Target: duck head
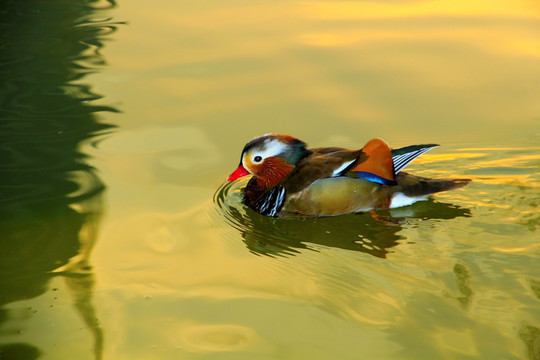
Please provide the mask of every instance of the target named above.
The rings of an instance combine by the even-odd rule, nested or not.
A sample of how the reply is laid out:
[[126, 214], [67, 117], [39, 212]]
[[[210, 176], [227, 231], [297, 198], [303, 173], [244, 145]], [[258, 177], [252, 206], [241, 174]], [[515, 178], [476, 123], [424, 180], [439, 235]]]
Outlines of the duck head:
[[281, 182], [295, 167], [300, 160], [312, 153], [306, 149], [306, 143], [291, 136], [276, 134], [267, 134], [256, 138], [246, 144], [242, 152], [239, 166], [227, 179], [228, 182], [250, 174], [254, 176], [259, 186], [265, 188], [269, 188], [274, 186]]

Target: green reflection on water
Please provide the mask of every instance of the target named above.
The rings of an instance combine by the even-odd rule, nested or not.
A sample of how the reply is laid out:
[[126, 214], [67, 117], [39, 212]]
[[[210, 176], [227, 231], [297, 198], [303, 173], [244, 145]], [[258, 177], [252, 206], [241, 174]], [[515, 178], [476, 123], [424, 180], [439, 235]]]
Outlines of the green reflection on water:
[[[101, 333], [90, 301], [93, 276], [87, 261], [95, 242], [102, 206], [101, 199], [105, 186], [90, 165], [85, 162], [86, 156], [79, 150], [81, 143], [111, 129], [111, 125], [99, 122], [96, 112], [116, 112], [115, 108], [93, 104], [100, 96], [92, 92], [90, 86], [79, 81], [104, 63], [99, 51], [107, 34], [115, 30], [115, 25], [109, 21], [96, 19], [96, 9], [113, 7], [113, 2], [56, 0], [52, 1], [4, 1], [0, 17], [0, 54], [1, 102], [0, 155], [2, 160], [0, 182], [0, 299], [0, 324], [10, 319], [10, 312], [1, 308], [11, 302], [35, 297], [45, 292], [55, 269], [57, 274], [66, 274], [67, 287], [73, 291], [75, 306], [94, 335], [96, 359], [101, 356]], [[34, 359], [42, 352], [31, 344], [9, 343], [0, 345], [0, 358]]]

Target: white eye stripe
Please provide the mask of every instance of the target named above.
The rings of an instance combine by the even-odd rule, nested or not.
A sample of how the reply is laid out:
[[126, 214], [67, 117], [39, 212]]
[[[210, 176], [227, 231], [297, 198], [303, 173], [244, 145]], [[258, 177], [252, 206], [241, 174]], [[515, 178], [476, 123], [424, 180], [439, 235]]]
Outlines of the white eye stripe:
[[[267, 158], [281, 154], [287, 150], [287, 146], [278, 140], [266, 140], [261, 146], [253, 149], [247, 153], [251, 161], [251, 162], [259, 164]], [[260, 155], [261, 159], [258, 162], [256, 158]]]
[[258, 155], [264, 158], [263, 159], [268, 157], [275, 156], [287, 150], [287, 146], [281, 142], [277, 140], [268, 140], [263, 143], [263, 147], [261, 151], [257, 152], [257, 156]]

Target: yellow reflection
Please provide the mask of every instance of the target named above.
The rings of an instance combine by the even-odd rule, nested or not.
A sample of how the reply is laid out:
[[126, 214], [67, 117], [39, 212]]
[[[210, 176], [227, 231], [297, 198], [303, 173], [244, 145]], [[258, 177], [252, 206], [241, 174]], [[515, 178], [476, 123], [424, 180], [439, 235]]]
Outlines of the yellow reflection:
[[523, 148], [515, 147], [472, 147], [468, 148], [462, 148], [457, 151], [486, 151], [495, 152], [508, 151], [523, 150]]
[[341, 20], [348, 19], [385, 18], [407, 17], [414, 16], [430, 16], [443, 15], [447, 16], [458, 15], [479, 16], [494, 15], [532, 17], [538, 14], [531, 14], [531, 8], [523, 3], [506, 1], [504, 0], [494, 1], [476, 0], [468, 1], [438, 0], [428, 1], [408, 2], [401, 4], [393, 2], [388, 3], [384, 2], [351, 2], [347, 1], [335, 2], [305, 2], [303, 12], [311, 17], [323, 19]]
[[507, 253], [516, 253], [521, 252], [530, 253], [534, 253], [535, 249], [540, 247], [540, 245], [531, 244], [530, 246], [524, 247], [516, 247], [512, 248], [494, 247], [492, 249], [500, 252]]
[[531, 34], [516, 29], [503, 33], [490, 28], [484, 30], [464, 27], [460, 28], [449, 26], [438, 28], [430, 27], [428, 32], [423, 26], [414, 28], [408, 27], [399, 27], [392, 30], [369, 29], [370, 31], [359, 31], [347, 29], [336, 29], [331, 32], [313, 32], [298, 35], [298, 42], [307, 46], [330, 47], [345, 46], [369, 41], [374, 42], [384, 40], [409, 40], [414, 42], [437, 39], [452, 42], [458, 39], [473, 46], [480, 46], [493, 53], [509, 53], [530, 56], [540, 56], [540, 40], [531, 36]]
[[427, 163], [445, 161], [468, 158], [476, 158], [481, 157], [487, 155], [484, 153], [478, 153], [473, 152], [469, 153], [461, 153], [439, 154], [426, 154], [419, 158], [414, 161], [418, 164], [421, 163]]
[[533, 160], [540, 160], [540, 155], [534, 154], [530, 154], [532, 155], [523, 155], [514, 157], [492, 160], [483, 162], [479, 165], [492, 167], [495, 166], [510, 166], [518, 164], [521, 164], [525, 162], [529, 162]]
[[430, 27], [428, 32], [424, 27], [411, 28], [405, 25], [391, 30], [370, 29], [370, 31], [359, 31], [348, 29], [336, 29], [331, 32], [313, 32], [300, 34], [297, 39], [300, 44], [318, 47], [332, 47], [345, 46], [365, 42], [372, 42], [394, 40], [407, 40], [416, 42], [436, 39], [442, 41], [455, 42], [458, 38], [460, 42], [469, 44], [474, 47], [480, 47], [492, 53], [512, 54], [526, 56], [540, 57], [540, 40], [533, 34], [515, 29], [503, 33], [492, 28], [482, 30], [475, 28], [459, 28], [448, 26], [439, 29]]
[[[454, 42], [457, 38], [476, 47], [480, 46], [493, 53], [510, 53], [536, 57], [540, 56], [540, 37], [531, 32], [533, 25], [522, 24], [522, 26], [511, 29], [506, 28], [502, 31], [500, 26], [489, 26], [485, 28], [463, 25], [459, 26], [437, 25], [430, 24], [428, 32], [423, 25], [416, 22], [409, 24], [390, 24], [382, 28], [370, 26], [369, 30], [354, 28], [333, 27], [332, 32], [322, 32], [318, 31], [305, 33], [298, 36], [298, 41], [302, 44], [310, 46], [328, 47], [333, 46], [344, 46], [367, 41], [394, 40], [408, 39], [416, 42], [423, 39], [436, 39]], [[517, 21], [521, 18], [535, 19], [540, 18], [538, 14], [531, 13], [531, 6], [524, 4], [518, 6], [514, 3], [510, 4], [506, 1], [482, 1], [467, 2], [442, 1], [408, 2], [404, 4], [369, 2], [305, 2], [301, 13], [311, 19], [327, 20], [376, 19], [381, 22], [385, 19], [400, 18], [406, 19], [443, 17], [448, 18], [484, 18], [495, 17], [499, 20]]]
[[[488, 199], [483, 199], [475, 201], [474, 199], [468, 199], [463, 200], [462, 198], [462, 202], [466, 203], [468, 207], [474, 207], [479, 208], [483, 207], [493, 209], [502, 209], [511, 210], [512, 206], [511, 205], [503, 204], [499, 204], [492, 201]], [[482, 181], [483, 183], [492, 184], [498, 184], [501, 182], [495, 181]], [[478, 181], [475, 179], [473, 179], [474, 182]]]

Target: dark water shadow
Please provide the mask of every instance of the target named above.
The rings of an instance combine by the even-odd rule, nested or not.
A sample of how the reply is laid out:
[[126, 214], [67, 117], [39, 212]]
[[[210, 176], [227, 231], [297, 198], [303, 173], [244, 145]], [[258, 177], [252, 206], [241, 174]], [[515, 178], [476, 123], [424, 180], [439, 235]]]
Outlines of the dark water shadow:
[[[103, 97], [92, 92], [91, 86], [80, 82], [87, 74], [97, 71], [105, 62], [100, 53], [104, 41], [116, 28], [117, 24], [104, 17], [101, 11], [115, 7], [113, 1], [71, 0], [28, 1], [6, 0], [0, 6], [0, 164], [0, 292], [0, 325], [10, 319], [10, 313], [4, 307], [9, 303], [38, 296], [47, 290], [52, 276], [65, 275], [67, 288], [73, 293], [74, 305], [86, 325], [94, 335], [95, 358], [101, 358], [102, 337], [91, 302], [93, 276], [88, 259], [97, 238], [97, 231], [103, 208], [102, 198], [105, 186], [92, 167], [86, 163], [87, 156], [80, 150], [81, 144], [110, 131], [114, 126], [98, 121], [97, 112], [118, 112], [113, 107], [96, 105], [92, 102]], [[3, 343], [0, 347], [0, 358], [13, 357], [20, 359], [36, 358], [42, 352], [32, 345], [17, 343], [9, 344]]]
[[214, 202], [228, 223], [240, 232], [247, 247], [255, 254], [274, 256], [291, 256], [299, 253], [299, 249], [317, 249], [309, 244], [362, 252], [381, 258], [385, 258], [392, 248], [407, 239], [400, 232], [404, 226], [411, 226], [414, 222], [432, 219], [452, 219], [457, 217], [470, 216], [470, 210], [448, 204], [436, 202], [431, 200], [416, 204], [410, 207], [410, 213], [405, 217], [392, 217], [389, 211], [377, 211], [378, 218], [374, 218], [370, 213], [352, 214], [340, 216], [320, 218], [275, 218], [263, 216], [246, 207], [241, 203], [243, 187], [247, 181], [241, 181], [225, 184], [217, 190], [214, 196]]

